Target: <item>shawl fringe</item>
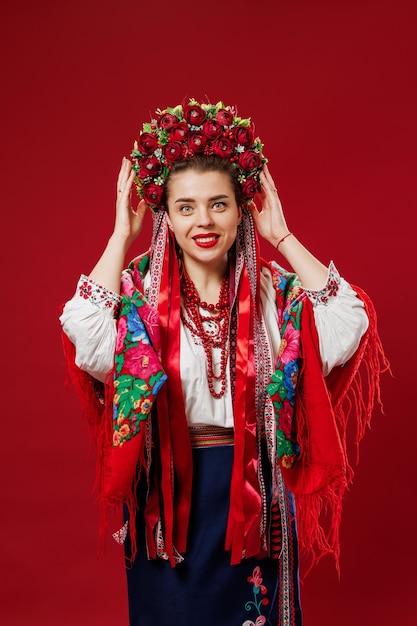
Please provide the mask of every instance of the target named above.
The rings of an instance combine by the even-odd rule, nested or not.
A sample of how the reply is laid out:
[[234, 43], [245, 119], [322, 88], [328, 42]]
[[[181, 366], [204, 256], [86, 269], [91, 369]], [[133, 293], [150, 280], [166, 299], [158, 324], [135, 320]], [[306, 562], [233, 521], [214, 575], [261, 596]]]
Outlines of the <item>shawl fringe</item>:
[[296, 439], [300, 446], [300, 456], [294, 468], [282, 470], [286, 484], [296, 497], [300, 549], [306, 562], [306, 576], [315, 564], [326, 554], [331, 554], [334, 558], [337, 571], [340, 576], [340, 543], [339, 532], [341, 521], [343, 495], [353, 480], [354, 472], [350, 459], [347, 431], [351, 425], [355, 429], [356, 463], [359, 459], [359, 444], [370, 424], [376, 402], [383, 414], [380, 387], [380, 375], [391, 370], [378, 334], [376, 313], [370, 298], [358, 287], [352, 286], [364, 303], [369, 321], [369, 326], [356, 352], [345, 365], [334, 368], [326, 378], [319, 374], [318, 364], [321, 370], [318, 339], [311, 303], [306, 300], [303, 315], [301, 350], [300, 392], [296, 402]]
[[[110, 525], [114, 528], [121, 528], [123, 524], [123, 513], [120, 499], [106, 497], [106, 483], [109, 479], [108, 472], [110, 457], [114, 450], [112, 443], [113, 430], [112, 419], [108, 407], [112, 408], [112, 398], [113, 394], [112, 375], [109, 375], [109, 380], [104, 384], [98, 381], [75, 365], [75, 347], [68, 337], [62, 331], [62, 338], [66, 367], [66, 378], [65, 385], [68, 389], [71, 383], [76, 393], [81, 406], [82, 414], [86, 418], [90, 440], [94, 443], [96, 460], [95, 481], [92, 489], [97, 495], [99, 507], [99, 522], [98, 555], [105, 552]], [[130, 526], [134, 525], [137, 507], [135, 486], [139, 478], [139, 474], [134, 480], [132, 486], [124, 500], [129, 512]], [[135, 534], [130, 533], [131, 543], [131, 556], [129, 560], [133, 562], [137, 551]]]

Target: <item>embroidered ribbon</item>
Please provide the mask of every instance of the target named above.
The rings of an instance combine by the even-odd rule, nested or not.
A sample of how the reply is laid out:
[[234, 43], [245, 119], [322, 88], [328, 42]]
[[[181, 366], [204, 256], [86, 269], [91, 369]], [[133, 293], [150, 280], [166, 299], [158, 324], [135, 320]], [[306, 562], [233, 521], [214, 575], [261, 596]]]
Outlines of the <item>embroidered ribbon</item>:
[[180, 373], [180, 286], [178, 262], [175, 255], [175, 245], [172, 237], [170, 244], [166, 246], [161, 281], [159, 304], [163, 366], [168, 376], [168, 383], [160, 392], [157, 400], [159, 456], [155, 472], [160, 474], [160, 490], [155, 481], [146, 509], [148, 546], [155, 541], [155, 530], [158, 519], [162, 516], [163, 526], [164, 546], [172, 567], [175, 563], [173, 544], [179, 552], [185, 552], [191, 501], [192, 475], [192, 461], [191, 448], [182, 392]]
[[178, 261], [176, 257], [174, 237], [173, 233], [169, 231], [170, 240], [170, 264], [171, 288], [166, 364], [168, 376], [168, 397], [171, 425], [171, 439], [176, 482], [175, 487], [174, 534], [173, 536], [175, 547], [179, 552], [185, 552], [186, 548], [191, 502], [192, 480], [192, 455], [190, 438], [182, 390], [180, 367], [180, 280]]
[[245, 266], [241, 277], [238, 298], [238, 332], [236, 352], [236, 376], [234, 400], [234, 415], [235, 437], [234, 460], [232, 474], [230, 504], [226, 538], [226, 548], [232, 551], [231, 564], [239, 564], [243, 555], [250, 556], [260, 552], [260, 536], [259, 531], [261, 504], [258, 485], [257, 470], [256, 414], [255, 403], [255, 372], [253, 354], [253, 318], [251, 312], [251, 297], [249, 280]]

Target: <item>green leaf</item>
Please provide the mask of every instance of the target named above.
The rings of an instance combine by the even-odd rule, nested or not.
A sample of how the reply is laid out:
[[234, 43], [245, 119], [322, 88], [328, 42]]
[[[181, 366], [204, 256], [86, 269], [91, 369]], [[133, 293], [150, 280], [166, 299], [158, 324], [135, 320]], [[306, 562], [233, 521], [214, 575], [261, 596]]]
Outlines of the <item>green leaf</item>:
[[138, 265], [140, 273], [144, 274], [148, 267], [149, 263], [149, 256], [145, 254], [140, 261]]
[[278, 428], [276, 433], [277, 439], [277, 453], [280, 458], [284, 455], [290, 455], [294, 454], [293, 444], [286, 438], [283, 432]]
[[211, 119], [215, 117], [219, 109], [214, 105], [206, 105], [205, 107], [206, 113], [208, 118]]
[[173, 109], [171, 109], [173, 115], [174, 115], [180, 119], [182, 119], [183, 115], [183, 110], [182, 105], [178, 105]]
[[121, 316], [126, 316], [130, 311], [130, 305], [125, 305], [121, 307]]
[[143, 306], [145, 302], [144, 297], [138, 292], [134, 292], [132, 299], [135, 304], [136, 307], [139, 308]]
[[277, 392], [279, 388], [279, 384], [273, 383], [271, 383], [267, 385], [267, 391], [270, 396], [274, 396]]
[[135, 423], [138, 424], [138, 422], [144, 421], [145, 420], [149, 417], [149, 413], [143, 414], [145, 413], [139, 413], [135, 416], [136, 418]]
[[132, 388], [131, 385], [122, 385], [116, 387], [116, 393], [120, 396], [122, 396], [130, 392]]
[[124, 385], [127, 383], [131, 383], [132, 379], [133, 378], [129, 375], [122, 375], [115, 380], [115, 386]]
[[275, 371], [271, 377], [271, 381], [278, 383], [282, 383], [282, 382], [284, 379], [284, 374], [280, 369], [276, 370]]
[[163, 373], [161, 370], [150, 376], [148, 383], [150, 388], [153, 388], [156, 383], [160, 380], [163, 375]]
[[146, 381], [141, 379], [135, 379], [133, 385], [133, 387], [134, 389], [142, 392], [142, 391], [148, 389]]
[[119, 404], [120, 409], [123, 413], [126, 419], [131, 411], [133, 408], [130, 398], [125, 398], [122, 403], [121, 401]]
[[143, 126], [143, 131], [148, 133], [152, 133], [152, 124], [150, 123], [144, 123]]
[[121, 300], [122, 304], [131, 305], [131, 301], [130, 297], [126, 295], [122, 295]]

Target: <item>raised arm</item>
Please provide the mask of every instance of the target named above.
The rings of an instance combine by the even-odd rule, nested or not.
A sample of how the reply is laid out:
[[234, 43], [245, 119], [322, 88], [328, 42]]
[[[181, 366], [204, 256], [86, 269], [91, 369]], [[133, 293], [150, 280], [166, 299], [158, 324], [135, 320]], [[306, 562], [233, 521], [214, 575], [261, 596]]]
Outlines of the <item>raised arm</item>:
[[115, 293], [120, 293], [120, 280], [122, 271], [124, 267], [126, 255], [131, 245], [141, 231], [147, 204], [141, 199], [135, 212], [131, 206], [131, 194], [135, 173], [129, 160], [123, 157], [117, 183], [117, 194], [115, 223], [113, 232], [101, 257], [88, 277]]
[[254, 202], [249, 206], [257, 229], [260, 235], [278, 249], [280, 253], [284, 256], [294, 271], [299, 277], [305, 289], [320, 290], [325, 285], [328, 275], [328, 268], [324, 265], [305, 248], [290, 231], [287, 225], [280, 200], [272, 176], [265, 164], [260, 176], [262, 189], [259, 195], [262, 207], [259, 212]]

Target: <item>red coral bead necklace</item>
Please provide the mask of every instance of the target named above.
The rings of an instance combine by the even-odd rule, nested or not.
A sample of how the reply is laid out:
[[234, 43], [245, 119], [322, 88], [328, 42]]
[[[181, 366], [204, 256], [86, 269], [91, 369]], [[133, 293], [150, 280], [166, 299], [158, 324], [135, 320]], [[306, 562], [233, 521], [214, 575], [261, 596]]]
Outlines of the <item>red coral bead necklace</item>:
[[[183, 266], [182, 268], [181, 287], [183, 299], [183, 306], [181, 310], [181, 318], [185, 326], [190, 330], [192, 334], [201, 340], [207, 359], [207, 377], [210, 394], [215, 398], [220, 398], [224, 395], [226, 387], [226, 373], [228, 357], [228, 336], [230, 313], [228, 270], [222, 281], [218, 301], [215, 305], [201, 300], [194, 284]], [[217, 376], [213, 368], [213, 352], [215, 348], [220, 349], [220, 368]], [[210, 315], [202, 315], [201, 310], [207, 311]], [[220, 384], [220, 389], [216, 391], [215, 386]]]

